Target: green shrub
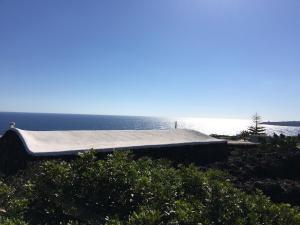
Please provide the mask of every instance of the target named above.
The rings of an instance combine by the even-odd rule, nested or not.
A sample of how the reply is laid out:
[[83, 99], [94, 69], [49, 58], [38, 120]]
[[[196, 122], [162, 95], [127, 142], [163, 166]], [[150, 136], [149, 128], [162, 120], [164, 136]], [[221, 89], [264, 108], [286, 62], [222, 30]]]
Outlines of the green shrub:
[[[78, 224], [135, 225], [141, 224], [146, 225], [166, 224], [175, 225], [192, 225], [196, 224], [215, 225], [257, 225], [270, 224], [295, 225], [299, 224], [299, 210], [288, 205], [274, 204], [266, 197], [260, 193], [249, 195], [234, 187], [231, 183], [226, 174], [215, 170], [201, 171], [195, 166], [180, 166], [175, 168], [165, 161], [154, 161], [146, 158], [134, 160], [130, 153], [118, 152], [107, 156], [105, 160], [98, 160], [94, 153], [90, 152], [80, 156], [75, 160], [68, 162], [60, 160], [43, 162], [34, 165], [26, 173], [24, 197], [29, 202], [26, 204], [25, 220], [30, 224]], [[9, 188], [3, 185], [3, 191], [0, 190], [1, 204], [7, 205], [7, 196], [11, 196]], [[17, 211], [15, 215], [20, 215], [19, 220], [23, 219], [23, 212]], [[22, 224], [12, 220], [5, 224]]]
[[296, 136], [286, 136], [282, 134], [280, 135], [278, 135], [274, 133], [274, 135], [273, 136], [261, 137], [260, 144], [261, 142], [261, 149], [269, 149], [269, 151], [275, 151], [282, 150], [286, 151], [295, 149], [297, 145], [298, 139], [298, 137]]
[[0, 224], [6, 225], [19, 224], [21, 225], [26, 224], [23, 220], [23, 214], [27, 208], [27, 200], [24, 198], [19, 198], [16, 196], [15, 189], [6, 184], [1, 180], [0, 181]]

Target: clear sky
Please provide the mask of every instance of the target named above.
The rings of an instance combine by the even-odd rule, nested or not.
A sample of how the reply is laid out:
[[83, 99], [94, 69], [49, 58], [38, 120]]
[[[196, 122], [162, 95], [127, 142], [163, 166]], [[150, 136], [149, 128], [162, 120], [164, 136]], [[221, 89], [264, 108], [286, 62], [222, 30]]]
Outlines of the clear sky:
[[257, 111], [267, 120], [300, 120], [300, 0], [125, 0], [68, 0], [35, 0], [0, 0], [0, 111], [79, 113], [97, 114], [176, 116], [238, 118], [247, 118]]

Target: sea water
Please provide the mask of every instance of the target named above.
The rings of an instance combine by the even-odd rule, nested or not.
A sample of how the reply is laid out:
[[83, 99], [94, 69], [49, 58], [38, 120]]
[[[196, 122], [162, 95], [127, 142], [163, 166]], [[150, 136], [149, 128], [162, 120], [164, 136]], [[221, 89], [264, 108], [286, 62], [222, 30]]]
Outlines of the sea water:
[[[4, 133], [9, 128], [9, 122], [15, 122], [17, 127], [21, 129], [34, 130], [138, 130], [161, 129], [173, 129], [176, 120], [179, 128], [192, 129], [208, 134], [235, 135], [248, 128], [251, 124], [251, 120], [235, 119], [203, 118], [165, 118], [153, 117], [131, 116], [90, 115], [64, 114], [36, 113], [24, 113], [4, 112], [0, 112], [0, 135]], [[268, 134], [273, 134], [273, 133], [289, 135], [298, 135], [300, 132], [300, 127], [290, 127], [282, 126], [264, 125]]]

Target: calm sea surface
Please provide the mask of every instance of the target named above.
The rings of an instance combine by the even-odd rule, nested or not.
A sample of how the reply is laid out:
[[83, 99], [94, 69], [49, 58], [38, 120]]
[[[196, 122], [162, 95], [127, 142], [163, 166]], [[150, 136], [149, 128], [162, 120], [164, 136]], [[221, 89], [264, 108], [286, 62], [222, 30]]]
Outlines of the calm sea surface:
[[[234, 135], [247, 128], [251, 124], [251, 120], [229, 119], [199, 118], [162, 118], [148, 117], [126, 116], [91, 115], [58, 114], [32, 113], [16, 113], [0, 112], [0, 135], [3, 134], [8, 127], [11, 121], [15, 122], [18, 128], [32, 130], [114, 130], [127, 129], [129, 130], [134, 129], [138, 130], [145, 129], [168, 129], [174, 127], [174, 121], [178, 121], [178, 127], [197, 130], [209, 134], [217, 134]], [[290, 127], [265, 125], [268, 134], [278, 133], [277, 134], [282, 133], [286, 135], [298, 135], [300, 132], [300, 127]]]

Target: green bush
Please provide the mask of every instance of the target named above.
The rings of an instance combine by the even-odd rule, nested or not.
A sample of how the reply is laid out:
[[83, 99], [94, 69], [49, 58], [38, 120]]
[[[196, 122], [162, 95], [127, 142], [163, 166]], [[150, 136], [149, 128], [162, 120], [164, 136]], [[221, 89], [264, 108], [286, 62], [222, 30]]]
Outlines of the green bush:
[[267, 150], [271, 152], [278, 151], [289, 151], [294, 150], [297, 146], [298, 141], [299, 141], [297, 136], [286, 136], [282, 134], [278, 135], [274, 133], [273, 136], [262, 136], [259, 138], [260, 146], [261, 150]]
[[15, 189], [6, 184], [1, 180], [0, 181], [0, 224], [7, 225], [19, 224], [20, 225], [26, 224], [23, 219], [23, 214], [27, 208], [27, 200], [24, 198], [18, 198]]
[[[298, 209], [285, 204], [275, 204], [259, 192], [254, 195], [249, 195], [234, 187], [231, 183], [226, 174], [215, 170], [201, 171], [194, 165], [173, 167], [165, 161], [154, 161], [146, 158], [134, 160], [132, 154], [120, 152], [109, 155], [105, 160], [98, 160], [94, 153], [90, 152], [80, 156], [75, 160], [67, 162], [62, 160], [50, 161], [35, 164], [23, 175], [18, 188], [24, 190], [20, 192], [26, 201], [18, 210], [10, 209], [11, 215], [4, 218], [1, 224], [23, 224], [23, 220], [30, 224], [71, 224], [144, 225], [168, 224], [173, 225], [193, 225], [197, 224], [210, 225], [252, 225], [268, 224], [296, 225], [300, 224], [300, 214]], [[14, 193], [6, 185], [0, 190], [1, 204], [8, 208], [10, 196]]]

